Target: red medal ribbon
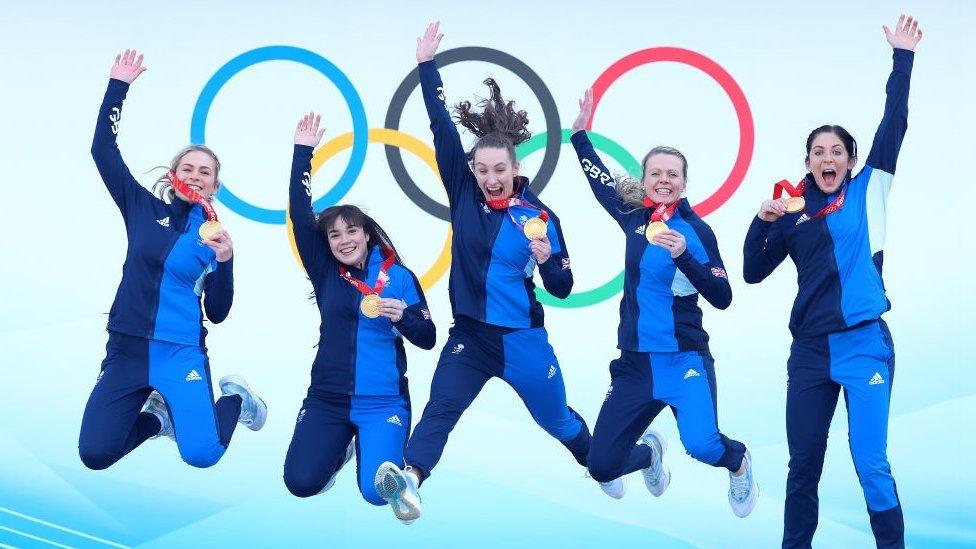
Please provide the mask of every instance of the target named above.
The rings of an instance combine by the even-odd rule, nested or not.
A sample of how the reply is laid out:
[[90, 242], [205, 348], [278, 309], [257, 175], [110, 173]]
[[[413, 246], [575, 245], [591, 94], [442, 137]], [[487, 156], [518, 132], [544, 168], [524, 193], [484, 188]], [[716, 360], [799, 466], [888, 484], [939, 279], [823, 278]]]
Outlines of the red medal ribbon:
[[803, 180], [794, 187], [788, 180], [785, 179], [778, 182], [774, 185], [773, 199], [779, 199], [785, 191], [788, 196], [793, 197], [799, 197], [803, 195], [805, 190], [805, 183]]
[[[773, 199], [779, 199], [784, 191], [791, 197], [798, 197], [804, 194], [806, 186], [806, 180], [803, 180], [794, 187], [786, 180], [782, 180], [774, 185]], [[840, 193], [834, 202], [828, 204], [816, 214], [808, 217], [812, 219], [818, 219], [840, 210], [844, 205], [846, 193], [846, 181], [840, 191]]]
[[167, 173], [167, 177], [175, 189], [182, 194], [187, 197], [190, 201], [198, 203], [203, 207], [209, 221], [217, 221], [217, 216], [213, 207], [208, 199], [190, 187], [182, 180], [178, 178], [174, 172], [171, 170]]
[[387, 272], [394, 262], [396, 257], [395, 251], [389, 248], [381, 247], [381, 252], [384, 258], [377, 276], [375, 288], [371, 288], [363, 281], [355, 278], [350, 275], [345, 265], [339, 265], [339, 275], [364, 295], [379, 294], [383, 291], [389, 279]]
[[644, 207], [650, 208], [654, 208], [651, 217], [651, 222], [666, 222], [671, 218], [679, 205], [680, 199], [676, 200], [670, 204], [660, 203], [662, 204], [656, 204], [647, 197], [645, 197], [643, 201]]
[[495, 210], [507, 210], [510, 218], [520, 228], [525, 225], [518, 222], [512, 214], [510, 208], [514, 206], [522, 206], [539, 212], [538, 218], [544, 222], [548, 221], [548, 212], [538, 207], [531, 203], [516, 197], [506, 198], [508, 199], [485, 200], [486, 205]]

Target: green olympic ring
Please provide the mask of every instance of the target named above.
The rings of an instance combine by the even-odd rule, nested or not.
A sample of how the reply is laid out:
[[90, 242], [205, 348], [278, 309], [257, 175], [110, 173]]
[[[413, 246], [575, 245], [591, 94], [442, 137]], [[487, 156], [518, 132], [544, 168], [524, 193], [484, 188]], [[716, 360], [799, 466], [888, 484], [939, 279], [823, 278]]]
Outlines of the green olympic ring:
[[[536, 298], [545, 305], [563, 308], [576, 308], [590, 306], [603, 301], [622, 291], [625, 273], [623, 269], [618, 275], [608, 282], [594, 289], [572, 294], [565, 299], [559, 299], [553, 296], [542, 287], [536, 287]], [[640, 177], [641, 169], [640, 162], [619, 144], [609, 138], [589, 130], [587, 134], [596, 150], [607, 153], [622, 166], [633, 177]], [[521, 162], [524, 157], [545, 147], [547, 132], [542, 132], [534, 136], [520, 145], [516, 148], [516, 159]], [[569, 129], [562, 129], [561, 134], [561, 144], [570, 143], [570, 138], [573, 132]]]

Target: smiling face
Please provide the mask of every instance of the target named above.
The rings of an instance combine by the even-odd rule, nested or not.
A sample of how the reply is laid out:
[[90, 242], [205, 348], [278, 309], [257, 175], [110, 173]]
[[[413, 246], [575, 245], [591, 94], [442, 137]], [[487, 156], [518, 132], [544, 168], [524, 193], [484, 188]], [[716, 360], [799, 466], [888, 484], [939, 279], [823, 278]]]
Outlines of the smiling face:
[[856, 165], [856, 157], [851, 156], [841, 136], [833, 131], [824, 131], [815, 135], [810, 142], [805, 163], [806, 168], [812, 175], [817, 186], [826, 194], [830, 194], [838, 190], [847, 174]]
[[482, 147], [475, 150], [472, 163], [472, 169], [480, 188], [487, 200], [493, 200], [509, 198], [513, 194], [514, 178], [518, 176], [519, 164], [513, 161], [508, 150], [504, 148], [488, 147]]
[[677, 155], [665, 153], [650, 154], [645, 162], [642, 184], [645, 194], [652, 202], [660, 204], [670, 204], [680, 199], [686, 185], [685, 175], [685, 167], [683, 159]]
[[[208, 198], [214, 195], [218, 188], [217, 173], [218, 169], [217, 162], [214, 157], [201, 150], [190, 150], [181, 156], [175, 163], [173, 169], [177, 177], [182, 180], [191, 188]], [[191, 202], [187, 197], [177, 191], [176, 196], [185, 201]]]
[[362, 226], [348, 224], [345, 219], [339, 215], [327, 232], [329, 247], [336, 259], [347, 266], [354, 267], [361, 269], [368, 253], [367, 244], [370, 238]]

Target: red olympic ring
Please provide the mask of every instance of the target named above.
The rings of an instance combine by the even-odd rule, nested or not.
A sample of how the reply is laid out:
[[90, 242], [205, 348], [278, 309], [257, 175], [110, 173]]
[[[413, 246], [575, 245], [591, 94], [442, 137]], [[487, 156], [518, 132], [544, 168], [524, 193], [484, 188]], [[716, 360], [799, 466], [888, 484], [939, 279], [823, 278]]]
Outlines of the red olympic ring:
[[[598, 77], [593, 85], [593, 115], [606, 90], [619, 78], [636, 67], [655, 62], [668, 61], [682, 63], [698, 69], [710, 76], [721, 86], [733, 104], [738, 121], [740, 138], [738, 153], [734, 164], [724, 183], [710, 196], [693, 207], [700, 217], [704, 217], [716, 210], [729, 199], [743, 181], [751, 161], [755, 142], [755, 129], [750, 107], [744, 93], [731, 75], [714, 61], [696, 52], [681, 48], [671, 47], [655, 47], [634, 52], [618, 60], [608, 68]], [[586, 130], [592, 130], [593, 117], [591, 114]]]

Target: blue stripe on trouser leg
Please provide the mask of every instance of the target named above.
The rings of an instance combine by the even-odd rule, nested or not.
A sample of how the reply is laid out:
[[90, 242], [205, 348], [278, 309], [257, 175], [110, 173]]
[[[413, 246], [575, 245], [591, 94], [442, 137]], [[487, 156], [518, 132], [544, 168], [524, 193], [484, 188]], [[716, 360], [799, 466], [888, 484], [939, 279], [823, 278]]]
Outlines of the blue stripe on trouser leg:
[[160, 430], [160, 424], [156, 417], [148, 413], [139, 413], [152, 389], [148, 383], [148, 339], [110, 332], [106, 348], [106, 356], [102, 363], [100, 373], [85, 408], [79, 438], [79, 454], [84, 464], [91, 469], [106, 469]]
[[404, 452], [404, 462], [419, 469], [425, 478], [429, 477], [441, 457], [449, 435], [465, 410], [469, 407], [484, 385], [493, 376], [492, 367], [500, 373], [500, 354], [491, 355], [480, 345], [478, 336], [456, 325], [450, 329], [449, 338], [443, 349], [432, 379], [429, 400]]
[[844, 388], [848, 414], [850, 448], [856, 471], [863, 490], [873, 529], [879, 546], [900, 546], [903, 542], [903, 521], [895, 485], [886, 454], [886, 444], [890, 397], [894, 371], [894, 352], [887, 329], [883, 321], [828, 336], [831, 354], [831, 379]]
[[349, 419], [350, 395], [328, 394], [326, 395], [310, 395], [305, 399], [297, 417], [294, 433], [287, 452], [283, 476], [285, 485], [292, 494], [299, 497], [309, 497], [320, 493], [327, 483], [343, 464], [346, 450], [355, 432], [355, 427]]
[[354, 395], [352, 399], [350, 418], [357, 428], [358, 460], [358, 481], [361, 494], [366, 501], [374, 505], [380, 506], [388, 504], [376, 491], [374, 481], [375, 474], [383, 462], [402, 463], [403, 454], [410, 427], [410, 410], [408, 401], [404, 397], [397, 395], [388, 396]]
[[720, 433], [718, 427], [714, 367], [714, 361], [708, 351], [686, 351], [671, 353], [650, 353], [653, 382], [654, 398], [671, 406], [675, 413], [680, 437], [687, 453], [697, 460], [707, 464], [735, 471], [740, 468], [746, 447], [740, 442], [728, 438]]
[[590, 444], [590, 433], [581, 417], [567, 405], [566, 393], [559, 365], [544, 328], [520, 329], [502, 336], [504, 359], [504, 371], [502, 378], [517, 392], [536, 422], [548, 433], [566, 446], [580, 464], [585, 466]]
[[611, 383], [594, 428], [590, 450], [587, 459], [587, 466], [591, 477], [599, 482], [607, 482], [651, 465], [652, 452], [647, 445], [634, 444], [666, 404], [653, 398], [653, 382], [648, 353], [621, 351], [621, 357], [610, 362]]
[[240, 396], [222, 397], [215, 406], [212, 395], [209, 367], [206, 355], [201, 347], [153, 340], [149, 344], [149, 382], [164, 398], [169, 408], [181, 457], [187, 463], [196, 467], [208, 467], [213, 465], [221, 458], [227, 447], [240, 413]]

